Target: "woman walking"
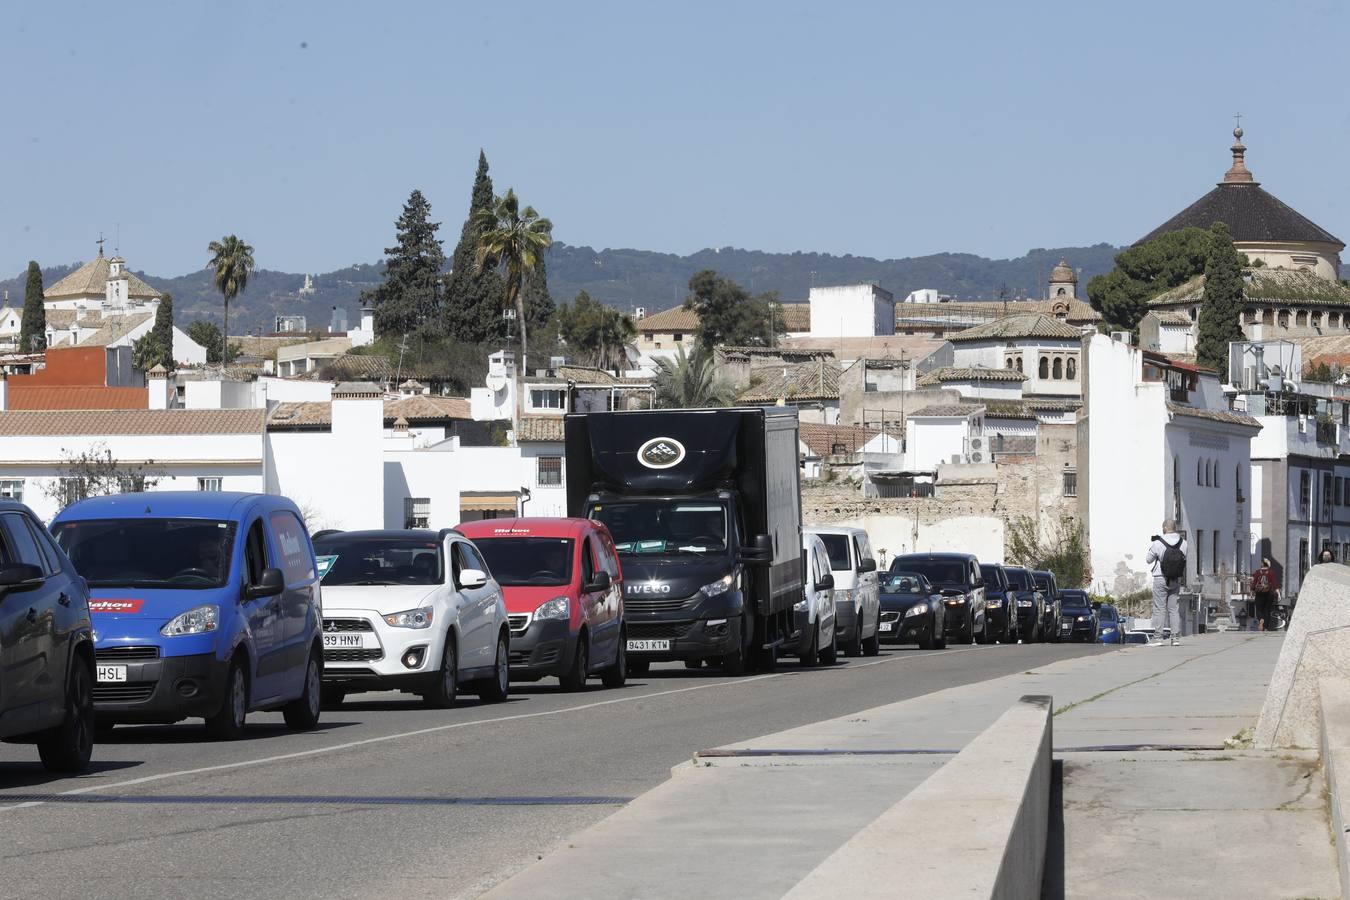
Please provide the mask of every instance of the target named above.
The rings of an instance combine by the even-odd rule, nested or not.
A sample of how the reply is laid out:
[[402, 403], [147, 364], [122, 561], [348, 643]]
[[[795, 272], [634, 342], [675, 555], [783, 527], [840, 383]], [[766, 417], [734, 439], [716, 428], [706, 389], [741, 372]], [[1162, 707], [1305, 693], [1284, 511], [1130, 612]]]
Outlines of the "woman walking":
[[1269, 558], [1263, 558], [1261, 567], [1253, 573], [1251, 582], [1255, 600], [1255, 615], [1259, 632], [1268, 630], [1267, 623], [1271, 624], [1269, 630], [1275, 630], [1273, 616], [1278, 593], [1277, 579]]

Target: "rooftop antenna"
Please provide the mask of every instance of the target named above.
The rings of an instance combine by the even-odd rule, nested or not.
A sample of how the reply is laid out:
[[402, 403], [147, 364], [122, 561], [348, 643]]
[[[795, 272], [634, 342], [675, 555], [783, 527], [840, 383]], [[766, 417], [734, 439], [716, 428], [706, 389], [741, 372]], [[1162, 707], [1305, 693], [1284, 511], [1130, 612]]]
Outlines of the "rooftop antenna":
[[96, 242], [98, 246], [98, 253], [99, 257], [103, 257], [103, 246], [105, 242], [102, 232], [100, 232], [100, 236]]
[[120, 223], [116, 223], [116, 227], [115, 234], [116, 238], [114, 251], [115, 255], [120, 255]]

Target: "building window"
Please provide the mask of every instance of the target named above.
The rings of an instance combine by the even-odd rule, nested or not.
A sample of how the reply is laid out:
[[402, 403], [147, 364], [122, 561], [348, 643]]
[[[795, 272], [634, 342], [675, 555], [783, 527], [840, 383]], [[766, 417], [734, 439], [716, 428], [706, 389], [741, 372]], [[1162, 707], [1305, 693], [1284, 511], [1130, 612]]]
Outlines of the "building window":
[[1049, 357], [1041, 356], [1039, 364], [1039, 377], [1044, 380], [1049, 378]]
[[1332, 497], [1333, 483], [1331, 474], [1323, 473], [1322, 480], [1322, 509], [1323, 515], [1329, 515], [1332, 507]]
[[1212, 486], [1216, 488], [1221, 487], [1219, 466], [1217, 460], [1211, 461], [1212, 477]]
[[1202, 529], [1197, 529], [1196, 534], [1196, 549], [1195, 574], [1202, 577], [1204, 573], [1204, 533]]
[[87, 498], [87, 485], [84, 479], [72, 477], [61, 477], [59, 484], [58, 495], [59, 501], [63, 507]]
[[1244, 314], [1246, 323], [1251, 324], [1257, 323], [1259, 320], [1259, 314], [1257, 310], [1252, 308], [1246, 309]]
[[541, 457], [537, 458], [537, 465], [536, 482], [539, 487], [562, 486], [562, 457]]
[[1306, 327], [1308, 316], [1307, 311], [1301, 310], [1295, 314], [1295, 323], [1297, 327]]
[[1023, 372], [1023, 359], [1019, 355], [1015, 360], [1015, 367], [1018, 372]]
[[1066, 360], [1066, 374], [1067, 380], [1073, 381], [1076, 380], [1076, 359], [1071, 357]]
[[1077, 474], [1076, 470], [1065, 470], [1063, 473], [1063, 494], [1067, 497], [1077, 497]]
[[1285, 329], [1289, 327], [1289, 310], [1279, 310], [1277, 316], [1279, 327]]
[[1302, 510], [1307, 510], [1310, 503], [1310, 496], [1311, 484], [1310, 473], [1306, 471], [1300, 471], [1300, 484], [1299, 505]]
[[1062, 380], [1063, 376], [1063, 361], [1059, 358], [1055, 358], [1053, 362], [1053, 380]]
[[6, 479], [0, 481], [0, 498], [21, 502], [23, 501], [23, 491], [24, 481], [21, 479]]
[[1333, 505], [1343, 505], [1343, 477], [1336, 477], [1333, 492]]
[[679, 343], [683, 342], [685, 334], [681, 333], [674, 333], [673, 338], [674, 342]]
[[1005, 368], [1011, 371], [1014, 367], [1014, 359], [1010, 357], [1005, 360]]
[[1307, 573], [1310, 563], [1309, 553], [1310, 547], [1308, 539], [1300, 539], [1299, 546], [1299, 575], [1300, 587], [1303, 580]]
[[531, 389], [530, 393], [532, 409], [551, 409], [562, 410], [564, 406], [564, 390], [558, 389]]
[[1235, 486], [1236, 492], [1235, 497], [1237, 503], [1244, 503], [1245, 499], [1242, 488], [1242, 469], [1240, 463], [1235, 469]]
[[222, 490], [222, 479], [219, 477], [200, 477], [197, 479], [198, 491], [211, 492], [218, 492]]
[[1212, 533], [1211, 574], [1218, 574], [1219, 570], [1220, 546], [1220, 532], [1216, 528]]
[[118, 481], [120, 493], [138, 493], [145, 491], [145, 476], [141, 475], [132, 475], [119, 477]]
[[1204, 486], [1204, 461], [1201, 459], [1197, 459], [1196, 469], [1197, 467], [1197, 486]]
[[430, 498], [410, 498], [405, 498], [405, 521], [404, 528], [409, 529], [417, 528], [424, 529], [429, 527], [430, 509]]
[[1316, 311], [1311, 314], [1311, 324], [1313, 328], [1321, 328], [1321, 313]]

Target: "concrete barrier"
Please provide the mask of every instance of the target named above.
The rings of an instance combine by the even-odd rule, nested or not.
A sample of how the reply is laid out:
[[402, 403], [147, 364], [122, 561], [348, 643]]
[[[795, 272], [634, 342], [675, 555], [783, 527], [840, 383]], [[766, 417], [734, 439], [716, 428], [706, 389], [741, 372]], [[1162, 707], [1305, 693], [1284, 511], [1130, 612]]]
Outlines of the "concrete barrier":
[[1336, 678], [1322, 678], [1319, 683], [1322, 726], [1321, 731], [1321, 754], [1330, 799], [1331, 815], [1343, 897], [1350, 898], [1350, 682]]
[[794, 900], [825, 898], [963, 897], [1037, 900], [1041, 895], [1049, 819], [1052, 741], [1052, 700], [1046, 696], [1025, 696], [949, 762], [828, 857], [785, 896]]
[[1317, 749], [1320, 741], [1318, 680], [1324, 676], [1350, 678], [1350, 566], [1329, 563], [1314, 566], [1305, 578], [1280, 656], [1272, 675], [1267, 695], [1255, 733], [1254, 745], [1262, 749], [1292, 748]]

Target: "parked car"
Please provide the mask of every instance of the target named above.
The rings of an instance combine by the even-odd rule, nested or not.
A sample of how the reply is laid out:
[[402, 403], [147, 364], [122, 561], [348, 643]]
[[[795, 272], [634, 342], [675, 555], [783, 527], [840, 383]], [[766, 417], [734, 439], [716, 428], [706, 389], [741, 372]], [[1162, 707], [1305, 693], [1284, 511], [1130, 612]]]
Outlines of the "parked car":
[[1123, 644], [1148, 644], [1151, 637], [1151, 633], [1142, 631], [1131, 631], [1124, 634], [1122, 641]]
[[985, 582], [985, 597], [990, 639], [1005, 643], [1015, 643], [1019, 637], [1015, 592], [1012, 587], [1002, 566], [991, 564], [980, 564], [980, 570]]
[[985, 644], [988, 640], [988, 623], [985, 600], [985, 586], [977, 557], [969, 553], [943, 552], [939, 553], [920, 553], [896, 556], [890, 567], [891, 573], [912, 572], [924, 575], [944, 598], [944, 630], [947, 637], [959, 643], [969, 643], [973, 640]]
[[1060, 639], [1060, 623], [1062, 602], [1058, 585], [1053, 573], [1043, 570], [1032, 570], [1031, 575], [1038, 589], [1045, 597], [1045, 627], [1044, 632], [1047, 640], [1056, 641]]
[[1046, 616], [1046, 603], [1044, 595], [1037, 586], [1029, 569], [1018, 566], [1004, 566], [1003, 570], [1008, 582], [1010, 593], [1014, 596], [1017, 609], [1019, 639], [1027, 643], [1047, 641], [1047, 634], [1045, 626]]
[[93, 695], [96, 674], [87, 585], [26, 505], [0, 499], [0, 673], [0, 740], [36, 744], [40, 758], [47, 771], [66, 773], [82, 772], [91, 760], [95, 730]]
[[[557, 677], [565, 691], [581, 690], [590, 676], [598, 674], [608, 688], [624, 685], [627, 671], [624, 582], [615, 546], [607, 528], [598, 521], [579, 518], [511, 518], [462, 523], [458, 529], [475, 543], [503, 591], [510, 628], [510, 678], [520, 681], [536, 681], [544, 677]], [[629, 601], [634, 606], [671, 603], [669, 596], [644, 594]]]
[[217, 739], [240, 738], [248, 711], [280, 709], [292, 730], [314, 729], [319, 722], [323, 655], [320, 586], [311, 542], [296, 505], [275, 495], [222, 492], [152, 492], [88, 498], [68, 506], [52, 521], [52, 534], [90, 588], [97, 668], [93, 702], [100, 727], [126, 722], [172, 723], [191, 717], [204, 717], [209, 735]]
[[906, 571], [889, 571], [883, 580], [881, 597], [882, 615], [881, 631], [883, 640], [888, 643], [918, 643], [921, 649], [942, 649], [946, 647], [945, 626], [946, 607], [941, 596], [923, 574]]
[[879, 576], [867, 533], [864, 529], [850, 526], [813, 526], [804, 526], [804, 530], [820, 536], [827, 552], [835, 585], [834, 593], [837, 641], [847, 655], [878, 655], [880, 632]]
[[502, 702], [508, 697], [509, 632], [502, 592], [476, 547], [457, 530], [377, 530], [322, 533], [314, 545], [322, 565], [325, 601], [323, 627], [325, 704], [339, 705], [349, 693], [392, 689], [420, 695], [428, 708], [454, 707], [460, 685], [472, 688], [484, 702]]
[[797, 645], [787, 651], [789, 655], [796, 655], [803, 666], [832, 665], [837, 661], [837, 643], [835, 627], [836, 612], [833, 597], [834, 580], [827, 551], [819, 536], [808, 532], [802, 532], [802, 567], [805, 597], [794, 606], [796, 626], [799, 636]]
[[1114, 605], [1107, 603], [1100, 603], [1096, 608], [1099, 625], [1099, 641], [1105, 644], [1124, 644], [1124, 634], [1123, 621]]
[[1098, 637], [1098, 618], [1096, 612], [1092, 607], [1089, 595], [1084, 590], [1066, 588], [1061, 591], [1061, 615], [1059, 627], [1059, 638], [1065, 641], [1095, 643]]

